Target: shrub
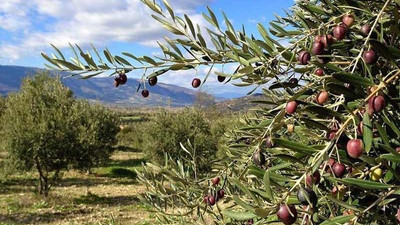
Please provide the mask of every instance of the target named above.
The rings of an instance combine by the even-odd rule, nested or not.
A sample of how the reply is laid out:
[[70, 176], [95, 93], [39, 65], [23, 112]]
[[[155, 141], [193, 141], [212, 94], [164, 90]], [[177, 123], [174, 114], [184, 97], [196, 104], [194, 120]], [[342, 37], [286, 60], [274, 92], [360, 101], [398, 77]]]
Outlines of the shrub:
[[52, 183], [58, 179], [61, 170], [66, 169], [70, 166], [87, 169], [110, 155], [111, 147], [115, 141], [115, 136], [119, 128], [117, 119], [114, 115], [103, 108], [92, 106], [82, 101], [76, 101], [73, 97], [72, 92], [62, 84], [59, 79], [53, 78], [42, 72], [32, 78], [27, 78], [23, 81], [20, 92], [7, 97], [6, 106], [2, 122], [5, 148], [8, 152], [9, 162], [21, 170], [29, 170], [35, 168], [39, 174], [39, 193], [47, 196]]
[[114, 149], [113, 147], [117, 142], [116, 136], [120, 129], [119, 126], [119, 119], [113, 112], [99, 105], [90, 105], [87, 101], [78, 100], [74, 102], [72, 110], [72, 116], [74, 120], [74, 124], [76, 131], [75, 136], [76, 134], [77, 143], [79, 147], [74, 152], [71, 161], [73, 167], [82, 170], [86, 170], [90, 173], [92, 167], [97, 166], [101, 163], [106, 161], [111, 155]]
[[164, 154], [168, 154], [173, 160], [188, 158], [187, 153], [182, 150], [180, 144], [186, 145], [189, 140], [193, 145], [194, 149], [197, 149], [195, 154], [198, 161], [198, 169], [205, 171], [210, 170], [210, 162], [214, 159], [217, 149], [217, 141], [215, 137], [213, 137], [210, 129], [210, 125], [202, 112], [189, 108], [175, 113], [164, 111], [159, 112], [147, 126], [148, 129], [142, 131], [145, 138], [143, 149], [150, 161], [162, 164], [165, 159]]

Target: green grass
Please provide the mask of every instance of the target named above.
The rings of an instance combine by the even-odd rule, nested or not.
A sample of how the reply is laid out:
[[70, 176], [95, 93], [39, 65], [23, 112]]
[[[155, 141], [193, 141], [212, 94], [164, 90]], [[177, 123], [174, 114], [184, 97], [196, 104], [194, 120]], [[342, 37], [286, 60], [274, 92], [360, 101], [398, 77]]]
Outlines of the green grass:
[[71, 170], [64, 173], [61, 181], [52, 187], [49, 197], [45, 198], [36, 194], [37, 186], [37, 174], [33, 172], [14, 174], [3, 179], [0, 183], [0, 225], [23, 224], [43, 224], [47, 225], [58, 224], [95, 224], [100, 225], [119, 224], [123, 225], [128, 224], [134, 224], [138, 225], [153, 224], [155, 219], [147, 210], [149, 209], [138, 200], [138, 195], [146, 190], [136, 179], [135, 169], [140, 170], [142, 164], [145, 160], [142, 153], [132, 152], [116, 151], [112, 157], [109, 163], [93, 170], [93, 174], [89, 174]]

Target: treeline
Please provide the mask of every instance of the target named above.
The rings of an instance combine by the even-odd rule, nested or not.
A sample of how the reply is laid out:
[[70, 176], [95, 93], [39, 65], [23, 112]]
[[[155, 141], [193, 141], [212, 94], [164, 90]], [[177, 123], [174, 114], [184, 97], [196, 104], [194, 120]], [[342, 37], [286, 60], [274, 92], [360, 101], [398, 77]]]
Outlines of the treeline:
[[7, 158], [3, 166], [11, 167], [23, 171], [35, 169], [39, 175], [39, 193], [47, 196], [51, 186], [60, 176], [60, 171], [72, 168], [90, 172], [91, 168], [108, 159], [116, 142], [116, 136], [119, 131], [119, 118], [111, 111], [99, 105], [92, 105], [85, 101], [75, 99], [72, 92], [60, 82], [59, 78], [54, 78], [43, 73], [30, 78], [26, 78], [23, 82], [20, 91], [5, 98], [0, 98], [1, 148], [7, 152]]

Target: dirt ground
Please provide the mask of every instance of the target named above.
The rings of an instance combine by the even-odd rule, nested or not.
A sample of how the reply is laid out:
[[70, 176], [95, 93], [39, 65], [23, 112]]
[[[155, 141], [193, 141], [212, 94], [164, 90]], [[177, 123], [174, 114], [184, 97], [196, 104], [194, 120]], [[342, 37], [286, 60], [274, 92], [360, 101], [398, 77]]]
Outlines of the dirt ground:
[[153, 224], [155, 217], [150, 213], [146, 211], [146, 207], [140, 203], [137, 197], [140, 193], [145, 192], [144, 187], [139, 184], [135, 181], [136, 174], [134, 168], [141, 169], [141, 163], [144, 161], [142, 153], [125, 152], [118, 151], [112, 156], [112, 160], [106, 166], [94, 169], [93, 174], [84, 174], [77, 171], [69, 171], [64, 173], [62, 179], [57, 185], [52, 187], [49, 197], [45, 198], [36, 194], [37, 178], [37, 174], [33, 172], [9, 176], [0, 180], [0, 225], [19, 224], [95, 224], [99, 225], [106, 224]]

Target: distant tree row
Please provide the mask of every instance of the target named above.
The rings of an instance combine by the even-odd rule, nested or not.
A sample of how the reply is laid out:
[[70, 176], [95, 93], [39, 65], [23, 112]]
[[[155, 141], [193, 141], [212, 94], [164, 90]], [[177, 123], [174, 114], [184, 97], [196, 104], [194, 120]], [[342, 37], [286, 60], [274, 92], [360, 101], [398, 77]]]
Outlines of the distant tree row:
[[20, 92], [11, 95], [4, 99], [0, 99], [0, 112], [3, 137], [3, 147], [8, 153], [8, 158], [17, 169], [22, 170], [36, 169], [39, 175], [39, 193], [47, 196], [51, 186], [60, 176], [60, 172], [65, 169], [73, 168], [88, 171], [94, 166], [107, 159], [111, 155], [119, 128], [119, 119], [114, 113], [98, 105], [92, 105], [85, 101], [74, 99], [73, 93], [56, 78], [51, 78], [48, 74], [41, 73], [31, 78], [27, 78], [23, 81]]

